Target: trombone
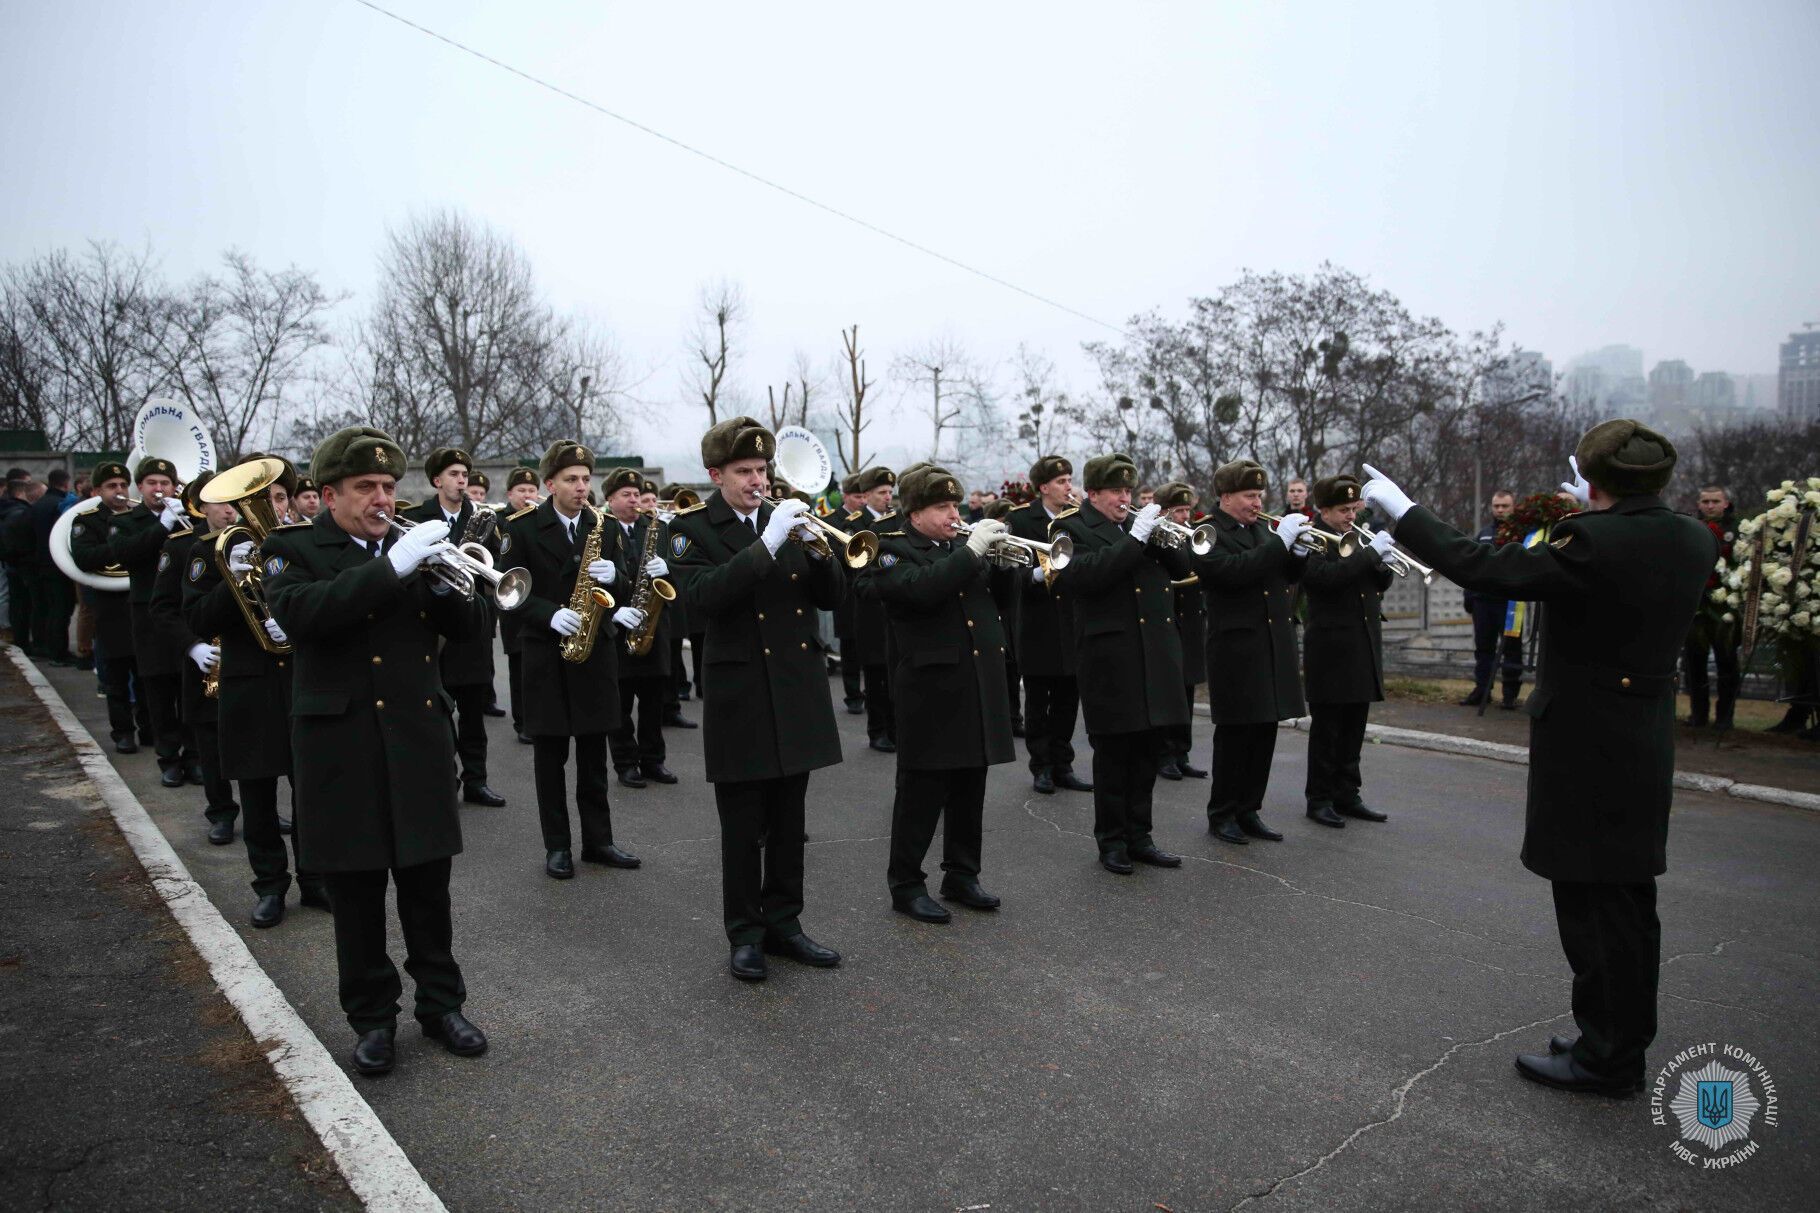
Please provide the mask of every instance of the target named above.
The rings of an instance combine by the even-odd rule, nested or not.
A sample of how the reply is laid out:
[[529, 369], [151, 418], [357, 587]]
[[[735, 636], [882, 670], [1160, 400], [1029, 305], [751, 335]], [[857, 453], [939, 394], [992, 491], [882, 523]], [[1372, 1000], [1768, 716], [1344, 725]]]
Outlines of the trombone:
[[[501, 573], [494, 568], [491, 552], [480, 543], [469, 541], [458, 545], [444, 541], [433, 551], [423, 567], [425, 574], [465, 598], [472, 599], [481, 583], [487, 583], [498, 609], [509, 612], [522, 607], [529, 596], [530, 576], [525, 568], [514, 568]], [[382, 514], [389, 526], [403, 534], [415, 528], [419, 524], [399, 519], [394, 515]]]
[[[997, 537], [987, 550], [986, 558], [1005, 568], [1031, 567], [1040, 563], [1046, 572], [1052, 573], [1066, 567], [1072, 558], [1073, 540], [1065, 533], [1046, 543], [1029, 539], [1007, 532]], [[958, 520], [955, 524], [955, 534], [963, 537], [972, 535], [974, 525]]]
[[[1301, 537], [1314, 549], [1324, 554], [1333, 551], [1338, 551], [1345, 555], [1344, 542], [1339, 535], [1316, 527], [1311, 523], [1304, 531]], [[1279, 524], [1282, 520], [1281, 516], [1273, 515], [1260, 510], [1258, 517], [1274, 525]]]
[[[1385, 557], [1385, 563], [1397, 577], [1406, 577], [1412, 571], [1419, 573], [1422, 577], [1424, 585], [1431, 585], [1434, 575], [1434, 570], [1413, 557], [1399, 547], [1393, 547]], [[1363, 523], [1355, 521], [1352, 528], [1369, 542], [1376, 534]], [[1341, 549], [1344, 556], [1350, 554], [1350, 543]]]

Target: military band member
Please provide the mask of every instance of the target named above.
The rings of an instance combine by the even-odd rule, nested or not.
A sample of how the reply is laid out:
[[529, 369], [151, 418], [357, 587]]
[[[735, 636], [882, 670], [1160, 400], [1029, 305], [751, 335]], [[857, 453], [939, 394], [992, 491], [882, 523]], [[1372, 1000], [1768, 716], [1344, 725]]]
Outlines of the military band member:
[[712, 427], [702, 439], [702, 459], [716, 490], [700, 505], [677, 515], [672, 524], [670, 563], [692, 620], [705, 629], [706, 671], [703, 718], [706, 777], [713, 784], [720, 822], [724, 921], [733, 976], [747, 981], [766, 977], [766, 952], [820, 968], [837, 965], [839, 954], [812, 941], [802, 930], [804, 807], [810, 771], [842, 761], [815, 612], [837, 607], [847, 585], [841, 563], [787, 541], [792, 532], [807, 533], [806, 505], [793, 499], [772, 506], [767, 500], [767, 462], [775, 453], [775, 437], [751, 417], [736, 417]]
[[894, 909], [924, 922], [949, 922], [950, 911], [929, 897], [922, 865], [939, 821], [944, 834], [942, 897], [979, 909], [996, 909], [1001, 901], [980, 886], [983, 804], [988, 765], [1014, 760], [1004, 660], [1009, 641], [993, 598], [994, 583], [1010, 577], [984, 559], [993, 539], [1006, 533], [1003, 522], [981, 521], [965, 541], [955, 541], [961, 495], [958, 479], [938, 466], [907, 472], [899, 481], [905, 530], [881, 539], [878, 558], [865, 574], [872, 593], [885, 606], [894, 641], [893, 697], [899, 713], [896, 787], [887, 878]]
[[1323, 530], [1355, 542], [1344, 555], [1337, 546], [1310, 554], [1301, 580], [1307, 611], [1303, 648], [1305, 696], [1311, 719], [1308, 744], [1306, 793], [1307, 817], [1327, 827], [1344, 828], [1347, 818], [1378, 822], [1388, 819], [1362, 801], [1360, 759], [1370, 704], [1384, 700], [1381, 635], [1382, 597], [1394, 577], [1384, 558], [1395, 544], [1389, 531], [1379, 531], [1368, 544], [1354, 533], [1355, 519], [1363, 507], [1360, 482], [1348, 474], [1317, 479], [1310, 493]]
[[462, 849], [450, 710], [435, 664], [439, 639], [472, 640], [486, 627], [481, 602], [442, 590], [422, 570], [447, 538], [447, 523], [433, 519], [400, 536], [388, 527], [405, 455], [382, 431], [356, 426], [331, 435], [315, 452], [310, 473], [321, 489], [324, 508], [307, 528], [275, 530], [262, 547], [267, 592], [275, 622], [295, 647], [291, 737], [296, 776], [298, 866], [323, 874], [333, 908], [341, 1005], [359, 1039], [352, 1063], [362, 1075], [391, 1070], [401, 982], [386, 949], [386, 889], [390, 874], [406, 949], [406, 966], [416, 984], [414, 1012], [425, 1033], [459, 1056], [477, 1055], [487, 1048], [486, 1036], [462, 1015], [466, 991], [453, 951], [449, 888], [452, 857]]
[[1056, 587], [1070, 600], [1083, 714], [1093, 752], [1095, 835], [1101, 866], [1116, 874], [1132, 874], [1134, 863], [1179, 868], [1181, 857], [1159, 850], [1152, 837], [1154, 788], [1160, 763], [1188, 713], [1179, 633], [1174, 623], [1174, 581], [1188, 576], [1188, 551], [1149, 542], [1162, 509], [1154, 503], [1132, 512], [1138, 472], [1128, 456], [1110, 453], [1089, 460], [1084, 469], [1085, 501], [1077, 510], [1065, 511], [1051, 525], [1051, 537], [1067, 535], [1075, 546], [1071, 560], [1055, 575]]
[[482, 506], [487, 502], [490, 491], [490, 481], [484, 473], [476, 469], [470, 469], [465, 490], [466, 497], [478, 508]]
[[[888, 625], [883, 605], [856, 585], [852, 605], [855, 654], [862, 670], [869, 747], [880, 752], [895, 752], [895, 720], [890, 682]], [[880, 534], [879, 528], [888, 517], [896, 524], [891, 504], [898, 477], [888, 468], [875, 465], [856, 474], [853, 483], [862, 496], [862, 509], [844, 521], [841, 530], [870, 530]]]
[[[443, 645], [438, 663], [444, 689], [456, 705], [456, 742], [463, 802], [489, 807], [503, 807], [507, 800], [488, 785], [488, 741], [485, 720], [493, 688], [493, 622], [496, 611], [485, 594], [476, 596], [487, 621], [483, 635], [464, 642], [448, 641]], [[405, 520], [419, 524], [437, 519], [446, 523], [451, 542], [459, 545], [479, 507], [466, 494], [471, 457], [459, 448], [439, 448], [427, 455], [423, 469], [435, 492], [425, 501], [400, 512]], [[489, 545], [497, 556], [497, 539]]]
[[[857, 595], [848, 593], [833, 613], [835, 634], [839, 645], [844, 707], [848, 714], [861, 716], [865, 711], [863, 677], [856, 632]], [[858, 473], [847, 475], [841, 482], [842, 504], [839, 514], [842, 530], [859, 526], [866, 517], [864, 495], [857, 488]]]
[[[133, 696], [136, 664], [132, 639], [131, 612], [127, 592], [99, 591], [91, 594], [95, 617], [96, 676], [106, 698], [111, 738], [117, 753], [135, 754], [140, 744], [154, 743], [147, 696]], [[111, 520], [134, 509], [128, 495], [131, 476], [123, 463], [105, 460], [96, 465], [91, 480], [103, 504], [76, 517], [70, 540], [72, 561], [84, 572], [98, 573], [115, 563], [108, 542]]]
[[1301, 537], [1309, 524], [1305, 514], [1290, 512], [1272, 529], [1259, 519], [1268, 482], [1264, 469], [1252, 460], [1236, 460], [1217, 468], [1213, 482], [1220, 501], [1207, 520], [1217, 529], [1218, 540], [1209, 553], [1192, 558], [1206, 608], [1209, 705], [1215, 728], [1208, 818], [1210, 832], [1223, 841], [1243, 845], [1251, 838], [1280, 842], [1282, 835], [1263, 823], [1259, 814], [1267, 788], [1279, 721], [1304, 713], [1292, 612], [1292, 587], [1302, 579], [1308, 549]]
[[[616, 653], [620, 724], [608, 734], [612, 760], [620, 784], [639, 789], [651, 783], [674, 784], [678, 778], [667, 766], [663, 727], [671, 678], [667, 608], [659, 619], [657, 637], [649, 652], [639, 657], [623, 651]], [[645, 480], [636, 469], [621, 467], [608, 473], [601, 486], [608, 514], [604, 555], [628, 574], [623, 599], [629, 606], [638, 585], [646, 578], [669, 578], [665, 527], [651, 514], [640, 512]], [[648, 527], [658, 528], [658, 544], [649, 560], [643, 559]]]
[[642, 862], [614, 842], [608, 787], [607, 736], [622, 721], [617, 677], [620, 630], [636, 627], [640, 613], [619, 602], [608, 618], [600, 618], [586, 661], [570, 661], [561, 654], [564, 641], [583, 632], [589, 621], [571, 605], [578, 578], [583, 576], [618, 599], [630, 595], [624, 571], [611, 556], [611, 535], [599, 534], [599, 553], [583, 567], [581, 557], [597, 527], [612, 522], [588, 505], [595, 456], [580, 442], [566, 439], [549, 446], [538, 467], [547, 498], [540, 505], [509, 523], [510, 557], [531, 574], [531, 592], [520, 611], [526, 729], [534, 744], [534, 773], [548, 875], [559, 880], [574, 877], [566, 777], [570, 740], [574, 741], [577, 809], [584, 861], [632, 870]]
[[[1017, 614], [1016, 657], [1024, 688], [1026, 748], [1035, 791], [1051, 795], [1056, 788], [1092, 792], [1094, 786], [1075, 775], [1073, 739], [1079, 702], [1072, 628], [1065, 598], [1039, 565], [1027, 573]], [[1030, 470], [1030, 481], [1038, 496], [1031, 502], [1012, 510], [1008, 519], [1011, 533], [1027, 540], [1048, 542], [1052, 521], [1075, 506], [1072, 463], [1060, 455], [1039, 457]]]
[[292, 497], [293, 510], [298, 522], [312, 522], [320, 511], [320, 494], [314, 481], [306, 476], [298, 476], [296, 486], [296, 490]]
[[[1007, 688], [1012, 736], [1016, 740], [1025, 736], [1022, 708], [1021, 677], [1017, 664], [1014, 639], [1025, 582], [1017, 575], [993, 579], [993, 594], [1007, 640], [1006, 652]], [[1006, 498], [990, 495], [983, 512], [986, 518], [1006, 523], [1008, 533], [1010, 522], [1009, 516], [1016, 503]]]
[[[508, 686], [511, 722], [517, 742], [532, 745], [532, 739], [525, 733], [523, 707], [522, 647], [521, 643], [522, 611], [498, 612], [498, 628], [501, 644], [508, 659]], [[535, 469], [521, 466], [512, 469], [507, 476], [506, 502], [507, 508], [501, 522], [500, 558], [509, 566], [517, 564], [511, 548], [510, 529], [506, 524], [529, 513], [537, 505], [539, 480]]]
[[[682, 714], [679, 674], [682, 660], [682, 640], [688, 629], [686, 613], [679, 598], [667, 602], [662, 623], [662, 633], [657, 642], [671, 655], [662, 691], [664, 707], [662, 721], [663, 727], [690, 730], [699, 729], [699, 724]], [[640, 500], [646, 519], [673, 512], [667, 507], [660, 507], [660, 490], [655, 481], [645, 478]], [[668, 522], [660, 520], [661, 530], [658, 551], [659, 556], [667, 550]]]
[[[1207, 681], [1205, 611], [1197, 578], [1191, 573], [1173, 586], [1175, 622], [1182, 646], [1185, 692], [1190, 711], [1184, 725], [1170, 731], [1170, 746], [1158, 773], [1160, 777], [1172, 780], [1207, 777], [1208, 772], [1191, 762], [1193, 709], [1196, 687]], [[1198, 495], [1192, 487], [1182, 482], [1170, 482], [1157, 489], [1153, 498], [1163, 511], [1163, 518], [1178, 525], [1191, 527]]]
[[1550, 1040], [1548, 1055], [1518, 1055], [1515, 1065], [1526, 1079], [1569, 1090], [1623, 1096], [1642, 1090], [1647, 1049], [1656, 1034], [1660, 941], [1655, 878], [1664, 872], [1673, 778], [1676, 660], [1720, 547], [1702, 523], [1670, 512], [1660, 498], [1678, 458], [1670, 440], [1630, 419], [1617, 419], [1594, 426], [1578, 442], [1569, 489], [1588, 510], [1557, 523], [1549, 543], [1490, 548], [1454, 531], [1370, 467], [1362, 495], [1395, 521], [1397, 543], [1450, 579], [1479, 593], [1546, 604], [1537, 685], [1525, 707], [1531, 721], [1527, 821], [1521, 861], [1552, 884], [1560, 937], [1574, 975], [1572, 1005], [1580, 1035]]
[[164, 542], [171, 532], [185, 525], [186, 513], [177, 492], [174, 465], [162, 458], [146, 457], [134, 471], [141, 503], [109, 519], [108, 547], [112, 562], [126, 569], [129, 575], [129, 603], [135, 668], [134, 692], [146, 701], [164, 788], [182, 787], [197, 759], [185, 742], [180, 704], [183, 652], [164, 633], [150, 613], [150, 599]]

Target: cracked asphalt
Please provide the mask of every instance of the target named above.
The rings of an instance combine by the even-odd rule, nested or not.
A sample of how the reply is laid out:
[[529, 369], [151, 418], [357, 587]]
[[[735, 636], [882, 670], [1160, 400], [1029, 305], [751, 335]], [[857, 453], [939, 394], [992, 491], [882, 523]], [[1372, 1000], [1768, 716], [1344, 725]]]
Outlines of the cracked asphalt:
[[[1679, 793], [1662, 898], [1665, 948], [1661, 1023], [1652, 1069], [1695, 1042], [1732, 1043], [1754, 1052], [1777, 1078], [1784, 1114], [1746, 1165], [1720, 1173], [1693, 1170], [1669, 1153], [1674, 1130], [1651, 1124], [1648, 1102], [1572, 1097], [1521, 1082], [1510, 1060], [1572, 1024], [1547, 886], [1519, 866], [1524, 768], [1373, 744], [1364, 758], [1368, 796], [1392, 821], [1327, 831], [1301, 816], [1305, 736], [1282, 733], [1266, 815], [1289, 836], [1283, 844], [1227, 848], [1204, 834], [1205, 783], [1159, 784], [1157, 840], [1189, 858], [1183, 869], [1114, 877], [1094, 864], [1089, 796], [1032, 794], [1020, 764], [994, 768], [988, 787], [984, 881], [1005, 909], [929, 928], [889, 912], [884, 877], [893, 760], [865, 749], [861, 718], [840, 716], [847, 761], [810, 781], [807, 930], [846, 955], [834, 972], [778, 965], [758, 987], [731, 981], [719, 925], [716, 823], [696, 731], [668, 733], [677, 788], [612, 789], [617, 840], [646, 859], [640, 872], [583, 867], [569, 883], [542, 876], [528, 749], [492, 720], [492, 785], [511, 800], [506, 809], [463, 809], [468, 850], [455, 865], [456, 948], [470, 988], [468, 1013], [493, 1039], [486, 1058], [460, 1061], [403, 1029], [398, 1071], [358, 1086], [452, 1210], [543, 1209], [1264, 1210], [1298, 1208], [1809, 1208], [1820, 1176], [1820, 1136], [1805, 1108], [1820, 1095], [1820, 1056], [1808, 1024], [1819, 1001], [1820, 816], [1725, 798]], [[354, 1040], [337, 1008], [328, 918], [299, 908], [273, 932], [244, 927], [252, 902], [240, 849], [207, 847], [197, 794], [162, 790], [143, 754], [116, 761], [180, 853], [308, 1022], [343, 1061]], [[106, 734], [90, 677], [59, 669], [50, 675], [86, 723]], [[1196, 721], [1197, 752], [1205, 763], [1211, 733]]]

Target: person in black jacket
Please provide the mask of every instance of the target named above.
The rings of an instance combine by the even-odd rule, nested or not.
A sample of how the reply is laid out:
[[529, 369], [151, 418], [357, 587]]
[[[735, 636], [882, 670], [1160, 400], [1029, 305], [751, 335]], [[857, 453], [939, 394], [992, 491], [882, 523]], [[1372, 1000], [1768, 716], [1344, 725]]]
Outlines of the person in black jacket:
[[1362, 507], [1360, 482], [1347, 474], [1318, 479], [1311, 488], [1311, 499], [1324, 530], [1354, 543], [1331, 546], [1310, 556], [1300, 581], [1308, 609], [1303, 651], [1305, 697], [1312, 717], [1308, 743], [1307, 816], [1321, 825], [1344, 828], [1347, 818], [1380, 822], [1388, 817], [1363, 803], [1360, 761], [1370, 703], [1384, 700], [1381, 635], [1382, 595], [1395, 577], [1383, 557], [1395, 544], [1388, 531], [1379, 531], [1368, 544], [1354, 532], [1354, 522]]
[[929, 897], [922, 865], [939, 821], [944, 835], [942, 896], [977, 909], [995, 910], [1001, 901], [980, 886], [984, 791], [988, 766], [1015, 758], [1010, 732], [1005, 657], [1008, 641], [995, 603], [994, 583], [1010, 577], [985, 559], [994, 538], [1006, 533], [1003, 522], [982, 521], [964, 542], [955, 542], [961, 495], [958, 479], [941, 467], [925, 467], [905, 474], [899, 482], [905, 530], [882, 539], [876, 561], [862, 575], [886, 610], [894, 641], [893, 697], [899, 711], [898, 766], [887, 879], [894, 909], [922, 922], [949, 922], [950, 911]]
[[[1174, 616], [1182, 647], [1185, 691], [1191, 712], [1182, 725], [1169, 731], [1170, 745], [1158, 773], [1161, 778], [1175, 781], [1185, 778], [1206, 778], [1209, 772], [1191, 762], [1193, 709], [1196, 688], [1207, 681], [1206, 654], [1206, 618], [1197, 576], [1191, 573], [1174, 583]], [[1188, 527], [1195, 525], [1193, 515], [1199, 498], [1193, 487], [1183, 482], [1169, 482], [1156, 489], [1153, 498], [1162, 510], [1164, 519], [1177, 525]]]
[[180, 702], [184, 653], [162, 630], [149, 612], [150, 599], [164, 543], [170, 532], [185, 524], [186, 512], [176, 492], [175, 468], [167, 459], [146, 457], [133, 472], [142, 499], [138, 505], [109, 519], [108, 545], [111, 561], [127, 570], [129, 577], [129, 601], [135, 669], [135, 694], [147, 702], [163, 787], [182, 787], [197, 760], [185, 743]]
[[[1075, 775], [1073, 738], [1080, 704], [1069, 603], [1042, 567], [1033, 567], [1023, 581], [1016, 617], [1015, 652], [1024, 688], [1026, 750], [1035, 791], [1052, 795], [1057, 788], [1091, 793], [1095, 785]], [[1045, 455], [1036, 460], [1029, 472], [1036, 499], [1012, 509], [1007, 519], [1011, 533], [1026, 540], [1048, 542], [1052, 521], [1076, 506], [1072, 463], [1060, 455]]]
[[[118, 590], [95, 590], [93, 596], [95, 615], [95, 660], [97, 679], [106, 698], [111, 736], [117, 753], [135, 754], [140, 744], [151, 745], [153, 736], [147, 698], [134, 695], [135, 669], [128, 588], [123, 580]], [[92, 480], [102, 504], [78, 516], [73, 526], [70, 545], [73, 562], [84, 572], [99, 573], [115, 566], [108, 542], [111, 519], [134, 508], [128, 496], [130, 476], [125, 464], [104, 460], [95, 467]]]
[[[1702, 727], [1709, 723], [1709, 696], [1708, 657], [1710, 652], [1717, 671], [1717, 701], [1710, 722], [1721, 731], [1733, 727], [1736, 700], [1741, 686], [1739, 658], [1740, 628], [1719, 618], [1709, 608], [1698, 612], [1683, 649], [1683, 676], [1690, 703], [1689, 726]], [[1697, 498], [1697, 516], [1720, 541], [1721, 559], [1729, 562], [1737, 535], [1738, 520], [1727, 489], [1717, 484], [1702, 487]], [[1708, 594], [1721, 584], [1717, 567], [1708, 580]]]
[[[508, 661], [508, 685], [510, 718], [517, 742], [532, 745], [532, 739], [525, 733], [524, 714], [521, 631], [522, 611], [499, 612], [498, 628], [501, 644]], [[539, 481], [535, 469], [521, 466], [512, 469], [507, 475], [506, 510], [501, 520], [500, 558], [508, 564], [512, 564], [510, 529], [508, 524], [530, 513], [537, 506]]]
[[[863, 691], [870, 749], [883, 752], [895, 752], [895, 717], [891, 692], [888, 626], [884, 607], [856, 584], [852, 596], [854, 649], [863, 673]], [[853, 486], [862, 495], [862, 507], [841, 524], [843, 531], [869, 530], [882, 535], [881, 526], [894, 530], [891, 502], [898, 479], [891, 469], [876, 465], [854, 475]]]
[[[1509, 605], [1506, 600], [1464, 590], [1463, 605], [1473, 621], [1474, 653], [1474, 687], [1468, 695], [1459, 701], [1460, 706], [1481, 706], [1491, 698], [1493, 674], [1501, 672], [1504, 692], [1501, 707], [1514, 711], [1520, 690], [1523, 670], [1523, 645], [1521, 637], [1504, 635]], [[1491, 520], [1477, 531], [1476, 540], [1494, 546], [1500, 523], [1514, 512], [1515, 498], [1510, 490], [1497, 490], [1490, 499]]]
[[71, 502], [68, 489], [69, 477], [67, 470], [56, 468], [47, 473], [43, 493], [30, 507], [32, 552], [30, 567], [32, 624], [31, 633], [42, 657], [54, 666], [74, 665], [69, 646], [69, 625], [76, 601], [72, 585], [50, 556], [51, 533], [59, 516]]
[[1676, 661], [1719, 550], [1719, 541], [1700, 522], [1672, 513], [1660, 498], [1678, 458], [1670, 440], [1631, 419], [1599, 423], [1582, 437], [1571, 462], [1575, 479], [1563, 487], [1590, 509], [1557, 523], [1548, 543], [1490, 548], [1451, 529], [1369, 465], [1363, 497], [1393, 520], [1397, 543], [1450, 579], [1481, 594], [1546, 604], [1537, 686], [1525, 706], [1531, 722], [1527, 817], [1521, 862], [1552, 883], [1559, 934], [1573, 974], [1572, 1007], [1580, 1035], [1553, 1037], [1546, 1054], [1519, 1054], [1515, 1066], [1525, 1079], [1573, 1091], [1626, 1097], [1643, 1089], [1647, 1049], [1656, 1034], [1660, 944], [1655, 878], [1664, 872], [1674, 770]]
[[[673, 681], [670, 660], [668, 607], [658, 618], [656, 636], [648, 652], [638, 656], [624, 650], [623, 638], [617, 659], [620, 724], [608, 735], [612, 761], [620, 784], [635, 788], [679, 782], [677, 776], [667, 767], [663, 725]], [[632, 606], [639, 584], [669, 577], [667, 554], [667, 527], [651, 513], [641, 513], [645, 481], [637, 469], [620, 467], [608, 473], [601, 486], [605, 507], [606, 542], [602, 553], [627, 573], [624, 603]], [[643, 556], [648, 543], [654, 543], [649, 560]]]

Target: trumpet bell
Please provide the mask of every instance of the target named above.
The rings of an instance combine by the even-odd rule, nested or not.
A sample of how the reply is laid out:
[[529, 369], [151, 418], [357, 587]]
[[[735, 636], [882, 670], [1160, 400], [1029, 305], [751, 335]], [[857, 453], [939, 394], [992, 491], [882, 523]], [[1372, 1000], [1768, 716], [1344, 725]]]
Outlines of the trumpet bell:
[[508, 570], [493, 583], [493, 598], [498, 609], [508, 612], [515, 611], [524, 605], [530, 595], [531, 581], [528, 571], [522, 567]]
[[1064, 568], [1071, 562], [1073, 553], [1073, 543], [1070, 536], [1065, 534], [1057, 536], [1050, 541], [1048, 559], [1051, 569], [1058, 570]]
[[877, 535], [870, 531], [862, 531], [847, 538], [845, 553], [845, 561], [849, 567], [857, 569], [869, 565], [876, 556], [878, 545]]

